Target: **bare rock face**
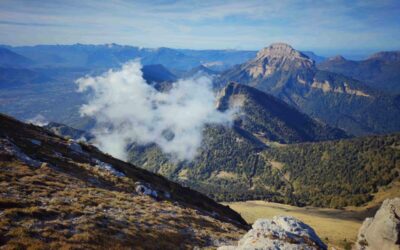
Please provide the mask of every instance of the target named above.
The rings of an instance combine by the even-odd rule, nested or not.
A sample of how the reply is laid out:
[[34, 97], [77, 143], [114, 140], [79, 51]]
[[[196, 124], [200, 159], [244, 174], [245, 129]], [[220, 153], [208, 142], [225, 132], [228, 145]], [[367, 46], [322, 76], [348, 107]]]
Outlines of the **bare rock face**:
[[355, 249], [366, 250], [378, 250], [382, 249], [389, 250], [400, 250], [400, 198], [395, 198], [393, 199], [388, 199], [383, 202], [380, 209], [377, 212], [373, 218], [367, 218], [364, 222], [359, 231], [357, 242]]
[[247, 68], [248, 74], [254, 78], [260, 77], [265, 78], [271, 77], [278, 71], [284, 71], [286, 72], [300, 69], [304, 69], [308, 70], [314, 68], [314, 62], [305, 55], [298, 51], [292, 48], [290, 45], [282, 43], [275, 43], [265, 48], [258, 52], [256, 58], [248, 63]]
[[313, 249], [327, 249], [326, 245], [321, 240], [310, 226], [291, 216], [276, 216], [271, 219], [258, 219], [253, 225], [251, 230], [247, 232], [239, 242], [237, 246], [225, 246], [217, 248], [220, 250], [249, 250], [253, 249], [262, 250], [278, 249], [285, 250], [295, 250], [300, 249], [304, 250]]

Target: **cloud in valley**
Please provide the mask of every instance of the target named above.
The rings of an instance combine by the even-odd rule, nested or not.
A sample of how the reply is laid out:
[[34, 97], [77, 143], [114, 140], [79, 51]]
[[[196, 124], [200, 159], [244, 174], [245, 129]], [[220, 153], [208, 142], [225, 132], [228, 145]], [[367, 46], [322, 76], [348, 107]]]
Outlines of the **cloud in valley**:
[[89, 91], [89, 98], [88, 103], [82, 106], [80, 111], [82, 115], [95, 118], [97, 124], [93, 131], [97, 145], [103, 150], [121, 159], [127, 159], [127, 147], [134, 142], [140, 144], [156, 143], [166, 153], [180, 160], [191, 160], [196, 156], [198, 148], [201, 146], [203, 129], [206, 124], [223, 124], [227, 125], [231, 123], [234, 111], [220, 112], [215, 109], [215, 95], [211, 88], [211, 79], [206, 76], [198, 76], [194, 78], [180, 80], [174, 83], [172, 89], [167, 92], [159, 92], [146, 82], [142, 76], [141, 65], [139, 61], [127, 62], [120, 70], [111, 70], [98, 77], [85, 77], [77, 80], [80, 92]]

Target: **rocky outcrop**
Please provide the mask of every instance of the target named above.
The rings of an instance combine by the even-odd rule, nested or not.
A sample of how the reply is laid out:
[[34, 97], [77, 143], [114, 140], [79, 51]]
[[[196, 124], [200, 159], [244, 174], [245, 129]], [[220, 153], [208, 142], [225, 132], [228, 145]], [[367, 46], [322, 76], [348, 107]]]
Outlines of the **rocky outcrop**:
[[[275, 43], [259, 51], [256, 57], [243, 64], [237, 65], [221, 73], [214, 81], [214, 86], [221, 89], [230, 82], [235, 82], [253, 87], [277, 97], [301, 111], [329, 125], [343, 129], [350, 134], [357, 135], [380, 134], [394, 133], [400, 129], [400, 109], [393, 90], [400, 89], [398, 82], [400, 78], [398, 67], [399, 62], [390, 63], [380, 60], [364, 60], [365, 63], [348, 60], [342, 57], [335, 57], [317, 65], [314, 61], [299, 51], [284, 43]], [[388, 96], [376, 90], [383, 87], [388, 90]], [[395, 60], [397, 56], [383, 55], [377, 57], [383, 57]]]
[[274, 43], [258, 52], [256, 58], [248, 63], [247, 68], [249, 75], [253, 78], [261, 77], [263, 78], [267, 78], [271, 76], [278, 71], [282, 70], [286, 72], [295, 69], [311, 69], [315, 67], [314, 62], [309, 58], [305, 55], [298, 51], [294, 49], [289, 45], [284, 43]]
[[359, 231], [357, 242], [355, 249], [364, 250], [378, 250], [382, 249], [389, 250], [400, 250], [400, 198], [394, 198], [385, 200], [373, 218], [367, 218], [362, 225]]
[[253, 249], [263, 250], [278, 249], [285, 249], [289, 250], [296, 249], [300, 249], [304, 250], [311, 249], [327, 249], [326, 245], [321, 240], [310, 226], [291, 216], [276, 216], [271, 219], [258, 219], [253, 225], [251, 230], [247, 232], [239, 242], [237, 246], [224, 246], [217, 248], [220, 250], [240, 250], [244, 249], [248, 250]]

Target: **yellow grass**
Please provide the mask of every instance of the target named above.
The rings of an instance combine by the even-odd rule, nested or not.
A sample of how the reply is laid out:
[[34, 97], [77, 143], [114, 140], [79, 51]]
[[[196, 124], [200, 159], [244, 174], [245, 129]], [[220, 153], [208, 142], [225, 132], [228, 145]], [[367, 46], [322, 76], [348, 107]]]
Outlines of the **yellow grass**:
[[354, 242], [356, 239], [358, 231], [362, 223], [363, 218], [358, 212], [341, 210], [309, 207], [298, 207], [275, 203], [260, 201], [249, 201], [243, 202], [224, 203], [241, 214], [244, 219], [249, 223], [253, 223], [257, 218], [271, 218], [277, 215], [289, 215], [297, 218], [311, 226], [317, 233], [324, 242], [328, 244], [330, 249], [333, 245], [337, 249], [343, 249], [346, 242]]
[[347, 207], [346, 210], [357, 211], [369, 211], [369, 210], [373, 212], [371, 216], [371, 213], [367, 214], [369, 218], [370, 217], [372, 216], [377, 208], [380, 207], [381, 203], [386, 199], [390, 199], [396, 197], [400, 197], [400, 180], [396, 180], [394, 181], [388, 185], [379, 189], [377, 193], [375, 193], [373, 199], [364, 206], [358, 207], [350, 206], [352, 207]]

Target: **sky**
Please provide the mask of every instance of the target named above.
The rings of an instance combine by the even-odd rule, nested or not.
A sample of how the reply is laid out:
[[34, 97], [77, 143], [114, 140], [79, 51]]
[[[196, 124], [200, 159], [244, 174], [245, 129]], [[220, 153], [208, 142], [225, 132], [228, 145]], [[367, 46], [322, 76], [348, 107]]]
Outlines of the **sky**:
[[362, 0], [358, 1], [338, 0], [303, 1], [285, 0], [274, 1], [252, 0], [213, 1], [203, 0], [196, 1], [158, 0], [135, 1], [119, 0], [102, 1], [98, 0], [0, 0], [0, 44], [17, 45], [56, 44], [72, 44], [76, 43], [95, 44], [114, 43], [154, 48], [159, 47], [202, 49], [226, 49], [257, 50], [275, 42], [285, 42], [300, 50], [311, 50], [322, 55], [333, 54], [365, 53], [384, 50], [400, 50], [400, 0]]

